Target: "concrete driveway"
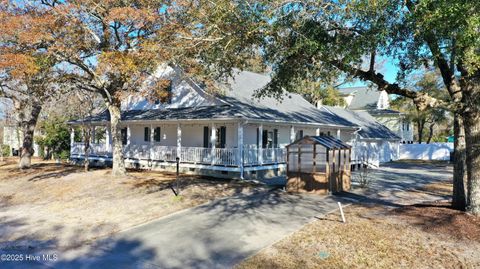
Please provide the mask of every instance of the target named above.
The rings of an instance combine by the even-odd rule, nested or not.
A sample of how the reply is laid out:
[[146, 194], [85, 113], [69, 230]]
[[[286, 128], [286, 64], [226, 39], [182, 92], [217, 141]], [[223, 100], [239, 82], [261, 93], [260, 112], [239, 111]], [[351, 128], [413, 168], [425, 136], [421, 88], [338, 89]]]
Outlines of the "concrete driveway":
[[[398, 206], [419, 203], [429, 201], [449, 200], [451, 195], [441, 195], [437, 192], [428, 191], [428, 187], [432, 184], [451, 183], [453, 178], [453, 166], [445, 162], [432, 163], [404, 162], [396, 162], [383, 164], [380, 168], [371, 170], [369, 175], [372, 179], [368, 189], [358, 189], [353, 190], [349, 197], [364, 201], [368, 200], [373, 203], [377, 203], [387, 206]], [[353, 172], [352, 177], [353, 182], [358, 176], [358, 172]]]
[[60, 261], [48, 265], [55, 268], [208, 268], [229, 268], [249, 256], [281, 239], [300, 228], [315, 217], [322, 215], [336, 208], [337, 202], [340, 198], [332, 196], [300, 195], [287, 194], [280, 191], [273, 191], [254, 195], [226, 198], [180, 212], [120, 233], [114, 237], [97, 243], [84, 249], [61, 253]]

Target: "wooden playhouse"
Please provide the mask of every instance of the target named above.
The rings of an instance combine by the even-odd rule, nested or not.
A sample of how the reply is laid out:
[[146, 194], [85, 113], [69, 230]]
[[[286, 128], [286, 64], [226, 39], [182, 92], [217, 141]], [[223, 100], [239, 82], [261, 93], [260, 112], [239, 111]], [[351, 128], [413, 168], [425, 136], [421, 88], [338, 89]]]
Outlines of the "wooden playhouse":
[[330, 136], [306, 136], [298, 140], [287, 146], [287, 183], [286, 187], [288, 192], [305, 192], [321, 194], [335, 193], [349, 190], [351, 185], [350, 176], [350, 167], [351, 147], [340, 140]]

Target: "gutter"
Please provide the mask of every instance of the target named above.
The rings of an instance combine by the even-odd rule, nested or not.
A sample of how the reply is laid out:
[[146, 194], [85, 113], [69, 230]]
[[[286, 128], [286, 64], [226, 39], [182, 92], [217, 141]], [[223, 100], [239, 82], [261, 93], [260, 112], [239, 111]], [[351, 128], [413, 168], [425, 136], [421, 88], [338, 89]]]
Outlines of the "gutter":
[[[316, 123], [300, 122], [287, 121], [271, 120], [262, 120], [239, 118], [210, 118], [208, 119], [180, 119], [152, 120], [122, 120], [120, 124], [150, 124], [153, 122], [170, 123], [193, 122], [201, 122], [224, 121], [228, 121], [235, 122], [242, 121], [246, 124], [259, 123], [274, 124], [274, 123], [278, 124], [289, 125], [295, 124], [300, 125], [316, 127], [326, 127], [352, 130], [350, 129], [361, 128], [357, 126], [349, 126], [333, 124]], [[107, 125], [109, 121], [108, 120], [104, 121], [93, 121], [89, 122], [90, 124]], [[67, 122], [68, 125], [82, 125], [84, 122]]]

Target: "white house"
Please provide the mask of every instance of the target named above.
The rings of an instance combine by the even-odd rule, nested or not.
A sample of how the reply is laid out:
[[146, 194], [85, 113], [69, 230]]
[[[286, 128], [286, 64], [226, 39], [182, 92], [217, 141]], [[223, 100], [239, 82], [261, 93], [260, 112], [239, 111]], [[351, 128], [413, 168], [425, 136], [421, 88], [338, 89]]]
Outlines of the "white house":
[[[299, 95], [290, 93], [282, 101], [271, 98], [256, 99], [252, 97], [255, 91], [270, 82], [269, 76], [250, 72], [239, 72], [227, 82], [224, 92], [213, 95], [208, 93], [179, 70], [168, 67], [159, 70], [155, 76], [171, 80], [171, 98], [165, 102], [149, 102], [143, 97], [131, 96], [122, 105], [122, 129], [125, 159], [128, 165], [148, 169], [173, 169], [178, 156], [182, 172], [229, 177], [250, 178], [267, 178], [283, 174], [285, 165], [285, 146], [295, 140], [307, 135], [331, 135], [354, 144], [360, 126], [346, 119], [327, 107], [318, 109]], [[108, 127], [110, 115], [106, 112], [87, 119], [105, 138], [92, 145], [91, 159], [102, 163], [111, 162], [111, 140]], [[83, 159], [83, 144], [75, 142], [72, 128], [71, 160], [76, 161]], [[73, 128], [82, 121], [69, 121]]]
[[367, 87], [350, 87], [348, 88], [341, 88], [339, 89], [346, 103], [346, 107], [355, 111], [366, 111], [380, 123], [386, 126], [400, 138], [402, 143], [413, 143], [413, 130], [411, 122], [406, 119], [403, 113], [390, 109], [390, 101], [389, 96], [386, 91], [378, 91], [375, 89]]
[[352, 159], [362, 163], [370, 165], [372, 167], [378, 167], [382, 163], [398, 160], [399, 158], [399, 146], [401, 138], [384, 125], [380, 123], [366, 111], [355, 111], [348, 109], [337, 107], [324, 107], [327, 109], [353, 123], [360, 127], [356, 134], [354, 140], [349, 142], [353, 146]]

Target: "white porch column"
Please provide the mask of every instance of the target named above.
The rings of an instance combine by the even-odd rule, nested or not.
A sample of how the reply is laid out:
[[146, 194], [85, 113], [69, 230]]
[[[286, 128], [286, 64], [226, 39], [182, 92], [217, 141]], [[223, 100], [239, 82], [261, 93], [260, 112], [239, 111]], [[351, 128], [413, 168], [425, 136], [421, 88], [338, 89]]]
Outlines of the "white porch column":
[[154, 131], [152, 123], [150, 126], [150, 150], [149, 152], [150, 160], [153, 160], [153, 156], [154, 154], [153, 150], [154, 138]]
[[337, 131], [337, 139], [341, 139], [341, 131], [339, 128]]
[[105, 146], [106, 152], [110, 152], [111, 150], [111, 145], [110, 126], [106, 125], [105, 130]]
[[130, 146], [131, 138], [131, 129], [129, 125], [127, 125], [127, 141], [126, 145], [129, 146]]
[[257, 146], [258, 154], [258, 161], [261, 166], [263, 163], [263, 147], [262, 149], [263, 143], [263, 124], [260, 124], [258, 128], [258, 142]]
[[295, 140], [295, 129], [293, 125], [290, 127], [290, 143], [293, 143]]
[[238, 122], [237, 131], [237, 149], [238, 147], [237, 156], [237, 163], [240, 169], [240, 178], [243, 179], [244, 179], [244, 175], [243, 156], [244, 145], [243, 147], [243, 124], [242, 122]]
[[320, 136], [320, 128], [316, 128], [316, 136]]
[[74, 141], [75, 143], [74, 137], [75, 139], [75, 129], [73, 128], [71, 128], [70, 139], [70, 145], [71, 149], [73, 149]]
[[214, 165], [216, 160], [215, 159], [215, 155], [216, 149], [215, 151], [217, 139], [216, 134], [216, 127], [214, 123], [212, 123], [211, 126], [211, 134], [210, 138], [211, 148], [211, 164]]
[[178, 123], [177, 126], [177, 157], [181, 158], [181, 145], [182, 135], [182, 131], [180, 123]]

